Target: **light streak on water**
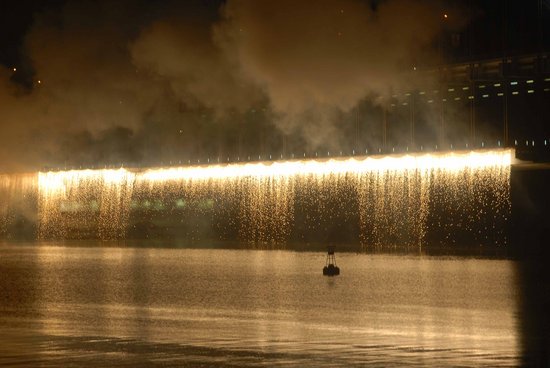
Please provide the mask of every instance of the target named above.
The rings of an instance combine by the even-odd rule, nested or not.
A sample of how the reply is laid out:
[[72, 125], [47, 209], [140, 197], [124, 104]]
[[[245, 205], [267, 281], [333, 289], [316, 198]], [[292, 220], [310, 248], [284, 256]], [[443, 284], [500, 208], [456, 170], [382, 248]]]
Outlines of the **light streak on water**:
[[[357, 157], [334, 159], [300, 160], [142, 169], [76, 170], [38, 173], [35, 186], [37, 201], [37, 237], [42, 239], [84, 238], [117, 239], [128, 237], [143, 224], [159, 223], [157, 231], [180, 228], [180, 235], [196, 240], [209, 236], [219, 239], [236, 239], [256, 244], [283, 244], [289, 241], [309, 241], [308, 234], [319, 234], [313, 240], [334, 241], [342, 234], [353, 234], [364, 246], [404, 245], [417, 246], [431, 242], [430, 234], [443, 233], [444, 243], [456, 243], [464, 233], [473, 232], [476, 243], [501, 245], [506, 242], [504, 229], [510, 213], [510, 168], [513, 151], [502, 149], [463, 152]], [[3, 194], [9, 180], [4, 176], [1, 182]]]

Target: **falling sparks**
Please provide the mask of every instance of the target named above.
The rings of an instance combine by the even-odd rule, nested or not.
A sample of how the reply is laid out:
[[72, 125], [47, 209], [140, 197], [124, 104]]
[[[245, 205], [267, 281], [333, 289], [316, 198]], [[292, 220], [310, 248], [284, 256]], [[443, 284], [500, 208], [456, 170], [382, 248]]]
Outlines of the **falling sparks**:
[[[467, 152], [420, 154], [264, 162], [236, 164], [152, 168], [144, 170], [79, 170], [39, 173], [32, 179], [26, 179], [25, 189], [36, 202], [38, 239], [86, 238], [117, 239], [132, 237], [153, 237], [176, 231], [190, 240], [238, 240], [254, 244], [284, 244], [290, 241], [336, 241], [343, 235], [366, 246], [445, 244], [453, 244], [465, 234], [479, 244], [501, 245], [506, 242], [504, 229], [510, 210], [509, 181], [512, 150], [486, 150]], [[1, 178], [0, 194], [8, 199], [14, 197], [14, 188], [22, 188], [23, 182], [8, 175]], [[8, 232], [11, 209], [6, 204], [0, 211], [3, 233]], [[480, 224], [489, 230], [479, 232]]]

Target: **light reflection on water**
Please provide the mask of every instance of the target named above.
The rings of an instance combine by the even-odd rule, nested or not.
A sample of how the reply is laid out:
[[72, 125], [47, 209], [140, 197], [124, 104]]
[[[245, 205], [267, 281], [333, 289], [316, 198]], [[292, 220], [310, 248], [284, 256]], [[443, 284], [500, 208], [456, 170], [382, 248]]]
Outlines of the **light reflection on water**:
[[518, 334], [517, 287], [514, 261], [464, 258], [355, 254], [336, 254], [343, 274], [335, 278], [322, 277], [325, 254], [308, 252], [204, 249], [82, 248], [3, 245], [0, 259], [0, 327], [5, 331], [0, 338], [0, 364], [85, 365], [161, 365], [165, 366], [233, 364], [239, 366], [272, 365], [315, 366], [386, 365], [479, 366], [518, 366], [521, 352]]

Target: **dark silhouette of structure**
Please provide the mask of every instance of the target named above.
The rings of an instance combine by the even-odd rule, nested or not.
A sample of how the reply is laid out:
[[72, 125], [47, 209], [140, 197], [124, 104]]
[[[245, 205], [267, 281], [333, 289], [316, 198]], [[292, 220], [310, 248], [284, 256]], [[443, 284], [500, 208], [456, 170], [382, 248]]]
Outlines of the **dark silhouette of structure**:
[[340, 269], [336, 266], [335, 255], [335, 247], [333, 246], [329, 246], [326, 260], [326, 264], [324, 268], [323, 269], [323, 275], [328, 276], [336, 276], [340, 274]]

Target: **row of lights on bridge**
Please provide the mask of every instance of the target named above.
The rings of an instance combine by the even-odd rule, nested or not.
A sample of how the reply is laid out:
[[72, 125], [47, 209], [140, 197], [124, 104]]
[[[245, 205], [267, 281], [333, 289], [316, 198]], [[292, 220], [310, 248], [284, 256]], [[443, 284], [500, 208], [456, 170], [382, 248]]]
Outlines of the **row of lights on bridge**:
[[[464, 86], [460, 88], [456, 87], [456, 88], [451, 87], [447, 89], [447, 92], [455, 92], [460, 90], [465, 91], [471, 90], [469, 86]], [[401, 96], [409, 97], [413, 94], [409, 92], [402, 95], [396, 94], [392, 95], [393, 98], [398, 98]], [[535, 93], [535, 88], [530, 88], [526, 90], [526, 94], [531, 94]], [[532, 79], [525, 81], [526, 84], [530, 86], [536, 82]], [[502, 87], [504, 83], [494, 83], [492, 86], [496, 88]], [[487, 88], [486, 84], [476, 86], [479, 90], [483, 90]], [[516, 86], [519, 84], [518, 80], [509, 82], [511, 86]], [[487, 98], [491, 95], [487, 93], [482, 93], [482, 98]], [[500, 97], [504, 96], [504, 92], [497, 92], [496, 96]], [[475, 99], [475, 95], [468, 95], [467, 99], [471, 100]], [[550, 87], [546, 87], [542, 89], [545, 93], [550, 91]], [[419, 91], [417, 95], [426, 95], [426, 91]], [[511, 94], [515, 96], [515, 95], [519, 95], [519, 91], [512, 91]], [[437, 94], [441, 91], [437, 90], [432, 90], [432, 94]], [[550, 77], [544, 78], [544, 82], [550, 82]], [[461, 97], [457, 96], [453, 100], [458, 101], [462, 99]], [[433, 103], [435, 99], [428, 99], [427, 102], [429, 103]], [[403, 102], [402, 105], [406, 106], [409, 102]], [[447, 100], [446, 98], [442, 98], [441, 101], [446, 102]], [[396, 104], [392, 102], [391, 106], [396, 106]]]

